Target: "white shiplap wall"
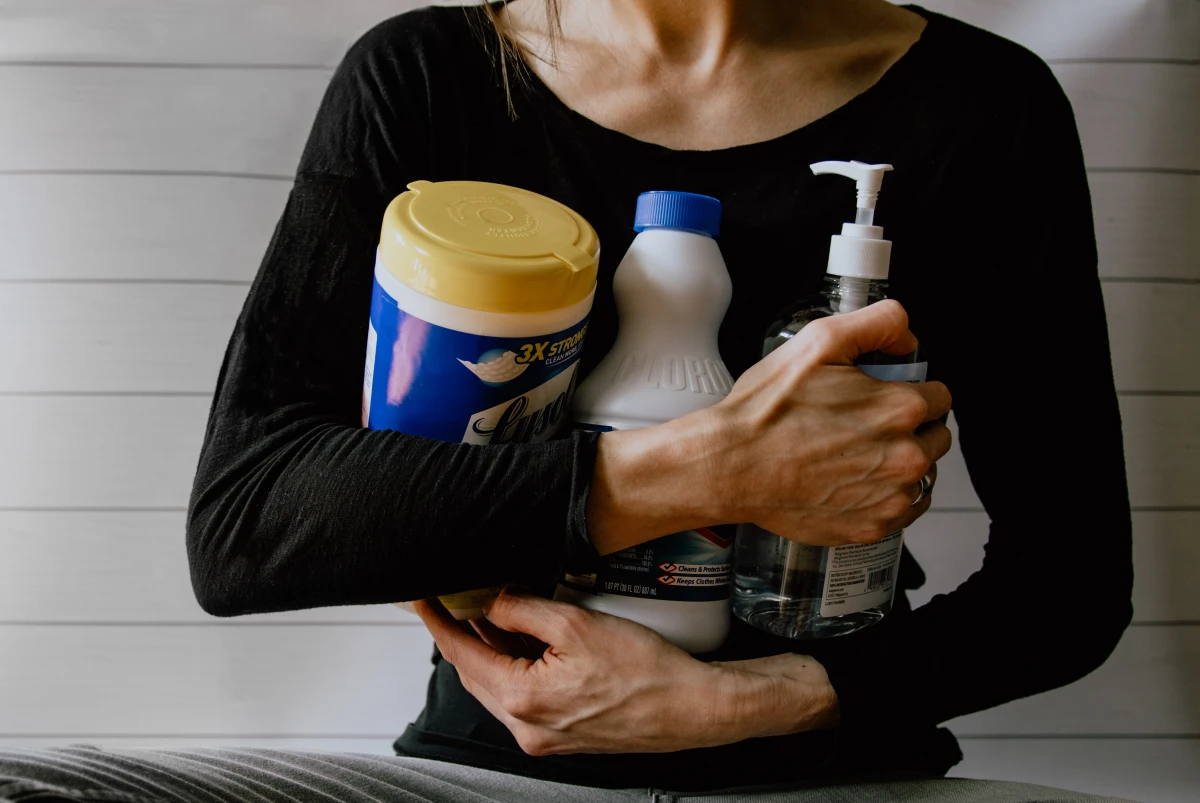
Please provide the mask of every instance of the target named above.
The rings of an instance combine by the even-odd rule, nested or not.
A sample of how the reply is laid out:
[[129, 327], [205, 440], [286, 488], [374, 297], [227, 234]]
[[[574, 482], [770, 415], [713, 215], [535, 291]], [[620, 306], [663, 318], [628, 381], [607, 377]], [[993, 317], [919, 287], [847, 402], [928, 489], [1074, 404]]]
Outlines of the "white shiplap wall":
[[[399, 0], [0, 0], [0, 643], [0, 744], [42, 745], [78, 741], [115, 745], [247, 744], [380, 752], [420, 707], [430, 639], [411, 619], [391, 608], [345, 608], [220, 621], [205, 617], [190, 596], [182, 544], [183, 511], [223, 346], [287, 193], [292, 170], [330, 69], [359, 31], [415, 3]], [[961, 774], [1028, 780], [1164, 803], [1196, 799], [1200, 783], [1200, 586], [1193, 580], [1200, 549], [1200, 114], [1200, 0], [927, 0], [926, 4], [1018, 39], [1048, 59], [1074, 102], [1089, 165], [1135, 510], [1136, 622], [1107, 666], [1073, 687], [956, 721], [967, 756]], [[931, 578], [920, 599], [951, 589], [980, 563], [987, 522], [956, 455], [944, 464], [937, 505], [909, 541]]]

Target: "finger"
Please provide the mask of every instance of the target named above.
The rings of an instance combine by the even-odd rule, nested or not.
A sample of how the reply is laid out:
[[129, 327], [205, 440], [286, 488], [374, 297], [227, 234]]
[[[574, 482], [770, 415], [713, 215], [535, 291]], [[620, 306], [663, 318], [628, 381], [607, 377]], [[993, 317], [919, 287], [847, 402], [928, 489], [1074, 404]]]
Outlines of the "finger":
[[934, 381], [930, 382], [905, 384], [905, 387], [921, 395], [926, 405], [926, 409], [923, 421], [930, 422], [940, 420], [949, 413], [952, 405], [952, 397], [947, 387], [941, 382]]
[[414, 608], [432, 635], [443, 658], [462, 673], [466, 673], [484, 685], [491, 686], [501, 680], [512, 668], [514, 659], [502, 654], [489, 645], [464, 631], [450, 613], [435, 599], [414, 602]]
[[576, 606], [536, 596], [513, 588], [508, 587], [485, 607], [485, 613], [488, 620], [503, 630], [527, 634], [555, 648], [561, 649], [575, 644], [578, 625], [588, 614]]
[[811, 343], [813, 337], [820, 339], [817, 345], [824, 363], [850, 365], [863, 354], [878, 351], [899, 355], [911, 353], [917, 346], [917, 338], [909, 331], [907, 314], [899, 303], [893, 300], [885, 300], [856, 311], [820, 320], [802, 330], [794, 341]]
[[949, 428], [939, 422], [932, 422], [921, 426], [914, 435], [924, 451], [930, 462], [935, 463], [947, 454], [952, 447], [953, 438]]
[[498, 720], [511, 729], [512, 725], [516, 721], [499, 702], [494, 694], [464, 672], [458, 671], [459, 679], [465, 690], [479, 702]]
[[524, 634], [508, 632], [496, 626], [485, 618], [470, 621], [471, 626], [483, 641], [500, 653], [519, 658], [535, 658], [540, 657], [544, 649], [532, 649]]
[[[886, 532], [893, 533], [908, 528], [918, 519], [928, 511], [932, 502], [932, 495], [927, 495], [923, 500], [911, 505], [902, 516], [887, 523], [886, 528]], [[914, 492], [913, 497], [917, 496]]]

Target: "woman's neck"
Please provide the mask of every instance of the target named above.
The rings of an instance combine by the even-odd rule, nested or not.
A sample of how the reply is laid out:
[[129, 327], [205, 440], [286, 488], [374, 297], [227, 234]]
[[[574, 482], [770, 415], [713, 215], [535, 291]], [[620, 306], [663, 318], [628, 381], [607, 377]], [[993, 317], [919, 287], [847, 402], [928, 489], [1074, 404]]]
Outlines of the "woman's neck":
[[567, 105], [600, 124], [644, 140], [680, 149], [714, 149], [772, 138], [817, 119], [874, 84], [920, 35], [925, 20], [884, 0], [559, 0], [561, 37], [545, 16], [546, 0], [520, 0], [505, 6], [501, 23], [524, 45], [531, 68]]

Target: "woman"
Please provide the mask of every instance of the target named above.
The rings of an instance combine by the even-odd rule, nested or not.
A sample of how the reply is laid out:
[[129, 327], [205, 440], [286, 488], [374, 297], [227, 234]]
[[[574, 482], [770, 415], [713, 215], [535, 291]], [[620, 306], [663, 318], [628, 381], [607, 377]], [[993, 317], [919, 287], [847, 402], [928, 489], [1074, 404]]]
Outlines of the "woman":
[[[962, 756], [942, 721], [1075, 681], [1106, 659], [1130, 618], [1130, 526], [1120, 436], [1084, 169], [1070, 106], [1044, 63], [1012, 43], [925, 10], [873, 0], [522, 0], [503, 6], [415, 11], [379, 25], [351, 50], [329, 87], [281, 221], [228, 349], [194, 488], [187, 541], [198, 600], [215, 616], [412, 599], [511, 581], [539, 592], [552, 587], [562, 568], [689, 526], [749, 520], [794, 540], [838, 544], [872, 539], [910, 523], [929, 506], [914, 488], [948, 448], [949, 385], [971, 477], [993, 523], [985, 565], [956, 591], [911, 612], [902, 596], [889, 619], [858, 634], [802, 646], [736, 624], [726, 648], [706, 662], [687, 656], [639, 625], [510, 590], [469, 635], [432, 602], [419, 608], [440, 648], [425, 710], [396, 743], [398, 759], [251, 752], [164, 754], [41, 753], [0, 759], [0, 774], [78, 789], [95, 786], [174, 798], [185, 783], [238, 798], [230, 773], [268, 798], [326, 793], [346, 799], [640, 800], [647, 788], [697, 792], [766, 785], [795, 794], [730, 793], [733, 800], [823, 799], [832, 781], [870, 784], [879, 799], [1034, 799], [1012, 787], [939, 780]], [[724, 202], [722, 246], [735, 287], [719, 346], [738, 382], [726, 402], [658, 428], [533, 444], [471, 447], [358, 428], [362, 364], [375, 244], [385, 204], [415, 179], [476, 179], [516, 185], [556, 198], [586, 216], [599, 230], [605, 253], [582, 371], [592, 368], [616, 336], [611, 274], [628, 245], [635, 197], [648, 188], [700, 191]], [[812, 328], [756, 366], [763, 330], [783, 304], [819, 287], [829, 238], [850, 209], [844, 187], [814, 180], [807, 164], [829, 158], [895, 164], [878, 218], [896, 244], [891, 301]], [[933, 362], [927, 386], [884, 385], [846, 368], [861, 351], [912, 349], [909, 316]], [[1041, 484], [1067, 474], [1087, 504], [1038, 505]], [[79, 763], [125, 769], [123, 779], [91, 780]], [[902, 565], [900, 588], [915, 589], [923, 579], [911, 558]], [[521, 633], [550, 645], [531, 655]]]

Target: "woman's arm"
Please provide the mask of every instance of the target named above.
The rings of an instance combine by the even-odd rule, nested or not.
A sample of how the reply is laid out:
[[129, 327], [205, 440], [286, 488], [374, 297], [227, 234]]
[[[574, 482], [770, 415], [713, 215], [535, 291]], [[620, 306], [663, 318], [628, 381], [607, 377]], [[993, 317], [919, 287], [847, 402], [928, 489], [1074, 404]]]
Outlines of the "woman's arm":
[[[704, 664], [673, 646], [655, 632], [631, 621], [508, 589], [486, 608], [488, 618], [471, 622], [478, 636], [468, 633], [434, 600], [416, 603], [417, 610], [434, 637], [443, 658], [457, 669], [462, 685], [510, 730], [520, 747], [528, 754], [667, 752], [729, 744], [743, 740], [834, 727], [838, 721], [837, 699], [821, 666], [810, 658], [790, 654], [752, 661]], [[528, 634], [544, 643], [532, 647], [517, 634]]]
[[218, 382], [189, 508], [187, 543], [194, 588], [205, 610], [226, 615], [330, 605], [385, 602], [452, 592], [507, 581], [541, 584], [554, 581], [561, 561], [575, 550], [591, 553], [584, 532], [586, 490], [594, 461], [595, 437], [579, 435], [548, 443], [479, 448], [360, 428], [361, 389], [375, 251], [385, 205], [413, 179], [439, 177], [430, 136], [425, 54], [430, 14], [413, 14], [384, 23], [354, 45], [333, 77], [315, 122], [289, 200], [236, 325]]

